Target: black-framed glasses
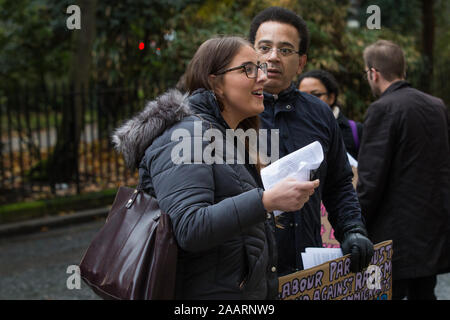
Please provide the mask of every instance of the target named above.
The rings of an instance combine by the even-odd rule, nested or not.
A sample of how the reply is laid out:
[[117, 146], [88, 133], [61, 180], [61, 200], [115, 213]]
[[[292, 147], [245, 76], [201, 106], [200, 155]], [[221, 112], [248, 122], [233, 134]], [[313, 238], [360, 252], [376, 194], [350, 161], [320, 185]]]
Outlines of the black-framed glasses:
[[276, 48], [265, 45], [262, 45], [257, 48], [257, 52], [258, 52], [262, 55], [267, 55], [271, 53], [275, 48], [277, 52], [277, 53], [281, 55], [282, 56], [289, 56], [295, 53], [301, 55], [300, 51], [297, 51], [291, 48], [286, 47], [280, 48]]
[[366, 71], [365, 69], [363, 73], [363, 77], [366, 81], [368, 78], [367, 73], [371, 71], [373, 70], [371, 69], [373, 69], [378, 72], [379, 70], [373, 67], [369, 67]]
[[318, 98], [319, 98], [324, 95], [328, 95], [328, 92], [311, 92], [310, 94]]
[[267, 63], [256, 64], [252, 62], [248, 62], [239, 66], [227, 69], [223, 71], [216, 73], [215, 74], [215, 75], [219, 75], [224, 74], [231, 71], [242, 69], [245, 71], [247, 77], [251, 79], [257, 78], [258, 76], [258, 69], [261, 69], [264, 74], [267, 75]]

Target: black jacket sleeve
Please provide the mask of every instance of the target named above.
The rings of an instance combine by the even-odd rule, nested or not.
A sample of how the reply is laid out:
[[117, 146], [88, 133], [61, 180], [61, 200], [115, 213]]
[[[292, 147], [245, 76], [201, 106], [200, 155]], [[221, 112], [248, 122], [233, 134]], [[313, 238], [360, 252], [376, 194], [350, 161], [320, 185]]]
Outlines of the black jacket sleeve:
[[329, 151], [327, 157], [327, 163], [328, 165], [326, 179], [322, 195], [323, 202], [328, 212], [328, 218], [335, 232], [335, 236], [338, 241], [342, 241], [344, 233], [359, 226], [364, 230], [364, 224], [361, 217], [361, 211], [357, 196], [352, 184], [353, 173], [350, 166], [340, 130], [336, 121], [329, 121], [331, 133], [331, 142]]

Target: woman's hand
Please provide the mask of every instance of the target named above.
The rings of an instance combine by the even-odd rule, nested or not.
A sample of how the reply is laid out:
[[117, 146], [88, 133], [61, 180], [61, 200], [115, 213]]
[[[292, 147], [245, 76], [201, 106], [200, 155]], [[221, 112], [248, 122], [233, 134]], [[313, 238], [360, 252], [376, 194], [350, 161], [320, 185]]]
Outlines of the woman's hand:
[[296, 211], [302, 208], [314, 192], [314, 189], [318, 187], [320, 183], [318, 179], [311, 181], [301, 182], [291, 177], [279, 182], [270, 189], [263, 192], [262, 200], [265, 209], [270, 212], [276, 210], [284, 211], [285, 212]]

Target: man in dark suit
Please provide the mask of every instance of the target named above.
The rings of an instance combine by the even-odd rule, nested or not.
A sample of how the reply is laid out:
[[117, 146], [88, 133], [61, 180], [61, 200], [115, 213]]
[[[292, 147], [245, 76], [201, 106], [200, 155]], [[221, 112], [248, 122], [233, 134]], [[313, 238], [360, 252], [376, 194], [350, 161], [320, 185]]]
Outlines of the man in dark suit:
[[412, 88], [404, 79], [406, 66], [403, 50], [391, 41], [380, 40], [364, 49], [365, 71], [372, 93], [380, 98], [369, 106], [365, 119], [359, 157], [357, 192], [370, 238], [375, 242], [392, 239], [394, 254], [392, 262], [393, 278], [393, 299], [435, 299], [434, 290], [436, 283], [436, 274], [450, 271], [450, 216], [449, 210], [450, 192], [450, 151], [448, 131], [448, 112], [442, 100]]
[[[269, 7], [257, 14], [253, 19], [250, 27], [249, 38], [260, 57], [261, 62], [266, 62], [268, 66], [267, 80], [264, 85], [264, 112], [260, 114], [261, 128], [274, 132], [279, 131], [279, 156], [283, 157], [316, 141], [323, 147], [324, 159], [314, 175], [321, 183], [309, 200], [300, 211], [282, 213], [277, 218], [277, 227], [275, 233], [279, 253], [277, 270], [280, 277], [303, 269], [301, 254], [307, 247], [322, 247], [320, 208], [322, 199], [328, 211], [328, 218], [334, 230], [336, 239], [340, 242], [343, 253], [352, 255], [350, 269], [354, 272], [361, 271], [368, 266], [373, 255], [373, 243], [368, 239], [356, 193], [352, 184], [353, 173], [347, 156], [340, 129], [330, 108], [326, 103], [314, 96], [297, 90], [293, 78], [301, 73], [306, 63], [309, 38], [309, 32], [305, 21], [293, 11], [280, 7]], [[267, 141], [272, 141], [269, 132]]]

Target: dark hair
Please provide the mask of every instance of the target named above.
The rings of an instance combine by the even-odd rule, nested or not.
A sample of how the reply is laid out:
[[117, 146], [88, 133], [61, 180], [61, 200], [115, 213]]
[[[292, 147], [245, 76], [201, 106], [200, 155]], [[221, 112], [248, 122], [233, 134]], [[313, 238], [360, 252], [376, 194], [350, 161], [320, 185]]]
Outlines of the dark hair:
[[256, 34], [261, 24], [268, 21], [273, 21], [277, 22], [284, 23], [294, 26], [297, 30], [299, 34], [299, 54], [306, 54], [309, 46], [309, 31], [305, 21], [304, 21], [302, 17], [298, 15], [294, 12], [285, 8], [274, 6], [276, 7], [270, 7], [262, 11], [256, 15], [253, 19], [251, 23], [249, 35], [249, 40], [253, 45], [255, 41]]
[[387, 81], [391, 81], [397, 78], [405, 79], [406, 71], [406, 64], [403, 51], [399, 45], [387, 40], [379, 40], [365, 48], [363, 55], [365, 64], [368, 67], [377, 69]]
[[322, 82], [326, 89], [328, 94], [334, 93], [333, 94], [335, 95], [335, 99], [332, 104], [331, 107], [332, 107], [336, 104], [339, 93], [338, 83], [337, 82], [334, 76], [330, 73], [324, 70], [320, 70], [318, 69], [316, 70], [312, 70], [305, 73], [301, 74], [299, 78], [298, 85], [299, 86], [303, 79], [308, 78], [313, 78], [317, 79]]
[[208, 90], [213, 90], [213, 85], [210, 80], [209, 76], [217, 73], [226, 69], [238, 52], [241, 47], [247, 45], [251, 46], [251, 44], [246, 40], [240, 37], [230, 36], [224, 36], [210, 39], [203, 42], [197, 50], [187, 67], [186, 73], [184, 75], [184, 86], [187, 91], [191, 93], [200, 88], [204, 88]]

